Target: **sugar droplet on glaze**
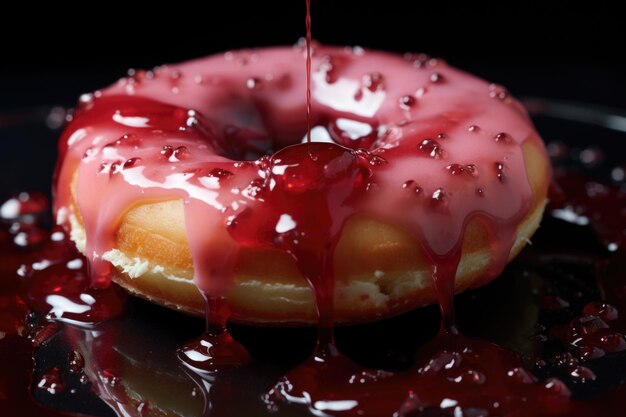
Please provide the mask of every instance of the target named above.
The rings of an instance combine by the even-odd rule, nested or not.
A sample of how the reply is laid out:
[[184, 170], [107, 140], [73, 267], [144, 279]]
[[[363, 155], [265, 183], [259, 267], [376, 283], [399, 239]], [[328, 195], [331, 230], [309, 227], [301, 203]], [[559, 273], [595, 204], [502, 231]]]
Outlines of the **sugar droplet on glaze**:
[[507, 133], [503, 132], [500, 132], [494, 136], [494, 140], [499, 143], [508, 143], [512, 141], [512, 140], [511, 136]]
[[507, 177], [505, 173], [504, 172], [505, 166], [503, 162], [495, 162], [494, 167], [495, 167], [496, 175], [498, 179], [501, 183], [506, 183], [507, 181]]
[[372, 92], [384, 89], [384, 77], [378, 72], [373, 72], [363, 76], [362, 81], [363, 86]]
[[442, 74], [438, 72], [435, 72], [431, 74], [429, 78], [430, 82], [435, 84], [442, 83], [444, 80], [444, 78]]
[[416, 101], [415, 97], [414, 97], [410, 95], [405, 95], [401, 97], [400, 96], [399, 103], [400, 107], [405, 110], [408, 110], [415, 105]]
[[444, 157], [445, 153], [438, 142], [432, 139], [424, 139], [418, 146], [418, 150], [424, 153], [432, 158], [439, 159]]

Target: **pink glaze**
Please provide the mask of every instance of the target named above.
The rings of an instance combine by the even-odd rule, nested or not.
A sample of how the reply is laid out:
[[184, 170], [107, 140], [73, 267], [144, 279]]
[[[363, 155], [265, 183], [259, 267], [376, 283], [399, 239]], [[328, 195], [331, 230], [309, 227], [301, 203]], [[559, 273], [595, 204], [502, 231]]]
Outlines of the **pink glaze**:
[[[354, 214], [366, 214], [401, 228], [419, 241], [432, 261], [435, 288], [448, 325], [453, 325], [452, 304], [453, 286], [465, 227], [475, 216], [484, 219], [491, 233], [492, 262], [491, 275], [497, 275], [505, 265], [520, 220], [530, 211], [532, 197], [520, 145], [529, 140], [543, 147], [522, 106], [504, 90], [424, 55], [402, 56], [359, 48], [324, 47], [313, 43], [311, 86], [311, 141], [329, 141], [339, 144], [317, 147], [305, 144], [287, 152], [289, 158], [299, 155], [288, 168], [295, 172], [309, 159], [313, 167], [302, 172], [316, 172], [298, 192], [297, 178], [284, 178], [277, 156], [265, 157], [289, 145], [301, 143], [307, 132], [307, 99], [303, 93], [306, 82], [304, 44], [297, 46], [228, 52], [176, 65], [159, 67], [151, 71], [134, 71], [107, 89], [83, 96], [75, 115], [60, 140], [61, 160], [57, 184], [56, 213], [63, 224], [70, 199], [68, 184], [78, 168], [77, 202], [87, 233], [87, 252], [95, 279], [105, 280], [111, 266], [99, 257], [113, 247], [116, 232], [124, 212], [142, 202], [183, 198], [188, 237], [194, 261], [196, 285], [207, 297], [220, 297], [228, 291], [239, 245], [274, 245], [292, 254], [314, 290], [328, 291], [322, 271], [303, 270], [312, 257], [330, 257], [345, 221]], [[286, 233], [305, 234], [317, 228], [324, 239], [323, 246], [301, 255], [283, 241]], [[245, 212], [271, 236], [248, 230], [246, 237], [228, 227]], [[348, 165], [318, 165], [327, 155]], [[316, 212], [328, 220], [311, 221]]]

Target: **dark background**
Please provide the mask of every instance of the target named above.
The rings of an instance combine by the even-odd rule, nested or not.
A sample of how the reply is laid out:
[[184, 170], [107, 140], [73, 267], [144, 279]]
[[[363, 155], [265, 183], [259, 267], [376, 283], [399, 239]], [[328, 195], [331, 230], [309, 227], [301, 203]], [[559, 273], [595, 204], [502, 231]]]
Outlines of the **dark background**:
[[[626, 49], [626, 16], [620, 2], [575, 1], [459, 2], [424, 0], [417, 1], [381, 0], [346, 1], [312, 0], [313, 37], [324, 43], [358, 45], [401, 52], [417, 51], [443, 57], [452, 64], [504, 85], [517, 95], [534, 95], [596, 103], [626, 108], [626, 68], [623, 57]], [[150, 68], [159, 64], [184, 60], [224, 50], [278, 44], [292, 44], [304, 34], [305, 0], [277, 1], [212, 1], [196, 2], [171, 1], [145, 4], [83, 3], [79, 6], [18, 4], [22, 10], [7, 10], [17, 5], [5, 6], [1, 31], [2, 51], [0, 70], [0, 109], [13, 110], [39, 104], [58, 104], [71, 105], [79, 94], [107, 85], [126, 73], [127, 68]]]

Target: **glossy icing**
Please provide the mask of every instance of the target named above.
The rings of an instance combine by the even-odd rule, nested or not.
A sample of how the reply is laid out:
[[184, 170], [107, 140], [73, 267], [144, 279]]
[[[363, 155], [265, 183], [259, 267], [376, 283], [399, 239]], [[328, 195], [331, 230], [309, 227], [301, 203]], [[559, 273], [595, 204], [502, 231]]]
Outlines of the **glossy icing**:
[[[69, 182], [77, 170], [77, 202], [87, 233], [87, 249], [95, 276], [106, 276], [109, 265], [99, 257], [114, 247], [115, 231], [125, 211], [142, 201], [183, 198], [188, 236], [194, 259], [196, 284], [204, 293], [217, 296], [226, 292], [239, 244], [227, 233], [226, 223], [242, 211], [267, 211], [267, 203], [254, 195], [260, 187], [267, 187], [278, 173], [266, 171], [267, 156], [287, 145], [301, 143], [307, 129], [303, 46], [229, 52], [177, 65], [160, 67], [150, 71], [135, 71], [107, 89], [83, 96], [75, 115], [59, 143], [63, 156], [57, 187], [56, 211], [63, 213], [70, 203]], [[442, 61], [419, 55], [402, 56], [359, 48], [326, 47], [313, 44], [311, 84], [313, 141], [332, 141], [346, 148], [329, 147], [368, 162], [367, 184], [345, 203], [351, 213], [365, 213], [407, 230], [423, 245], [433, 262], [438, 283], [454, 272], [465, 224], [476, 215], [484, 219], [499, 236], [493, 239], [494, 261], [507, 258], [517, 224], [530, 209], [531, 195], [521, 149], [523, 141], [540, 141], [523, 108], [502, 89], [453, 68]]]

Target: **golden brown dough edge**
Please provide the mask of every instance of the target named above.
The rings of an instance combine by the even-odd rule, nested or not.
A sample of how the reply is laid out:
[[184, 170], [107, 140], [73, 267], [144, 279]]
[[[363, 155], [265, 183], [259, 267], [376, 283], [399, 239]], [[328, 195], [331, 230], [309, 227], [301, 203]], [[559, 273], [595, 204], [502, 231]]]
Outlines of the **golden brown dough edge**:
[[[421, 247], [403, 231], [368, 217], [356, 216], [347, 221], [335, 255], [336, 285], [336, 322], [349, 323], [370, 321], [398, 314], [436, 301], [431, 281], [431, 268]], [[162, 305], [196, 315], [204, 314], [204, 301], [192, 281], [193, 265], [185, 231], [182, 201], [172, 200], [144, 204], [129, 208], [118, 229], [115, 249], [103, 256], [117, 267], [112, 280], [132, 293]], [[242, 249], [236, 266], [235, 285], [228, 297], [233, 321], [264, 325], [290, 325], [316, 322], [311, 291], [290, 257], [285, 253], [271, 249]], [[542, 217], [550, 176], [550, 168], [544, 151], [532, 141], [526, 141], [523, 146], [524, 158], [533, 195], [533, 204], [529, 213], [517, 228], [517, 238], [510, 253], [509, 260], [518, 254], [538, 227]], [[485, 273], [491, 261], [486, 228], [478, 218], [468, 224], [463, 243], [463, 256], [457, 272], [455, 288], [457, 293], [486, 283]], [[71, 234], [80, 250], [84, 249], [85, 234], [80, 216], [74, 203], [70, 209]]]

